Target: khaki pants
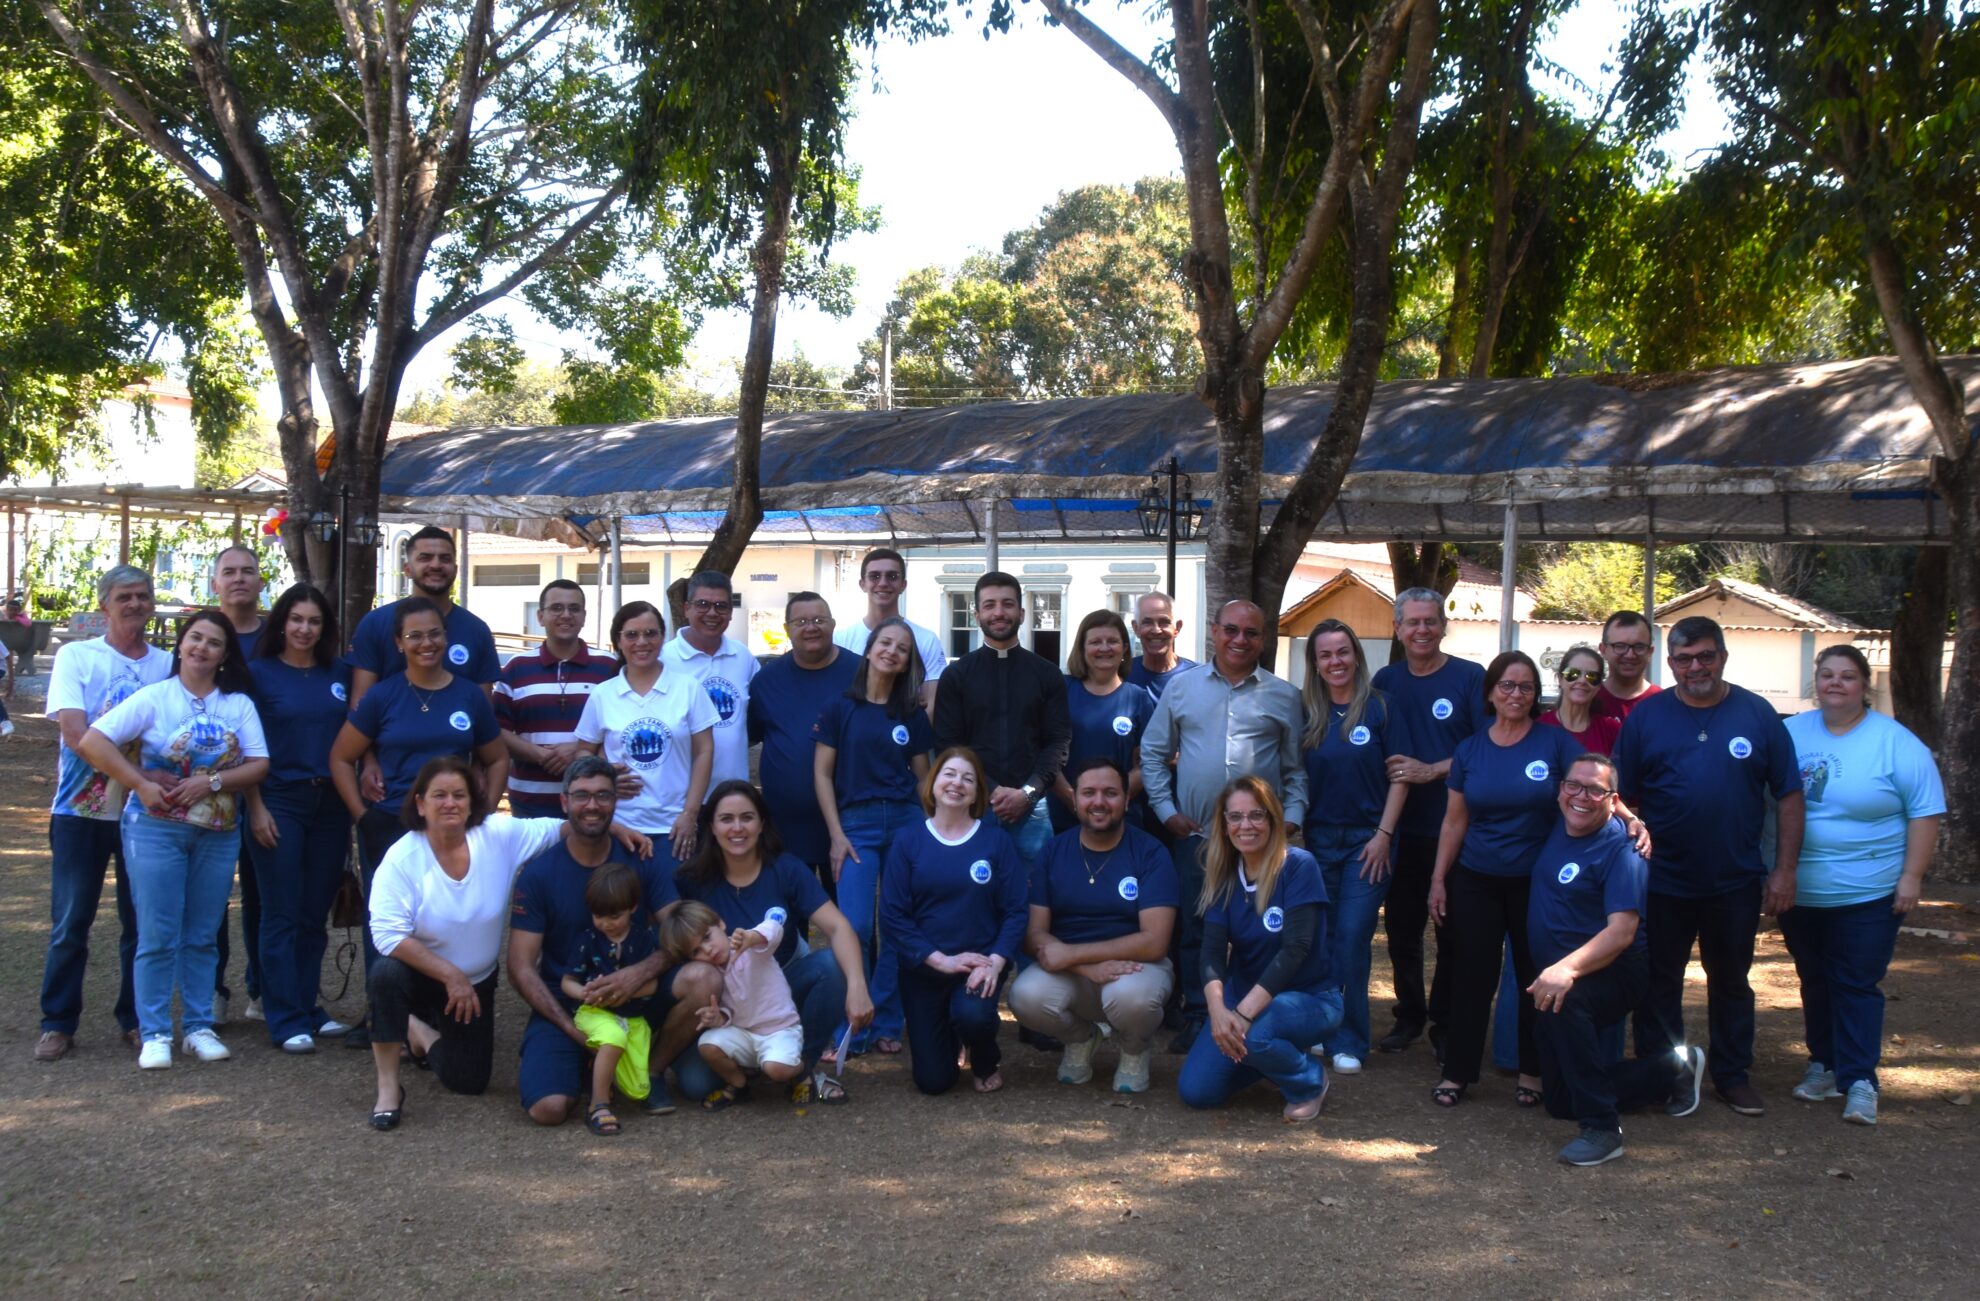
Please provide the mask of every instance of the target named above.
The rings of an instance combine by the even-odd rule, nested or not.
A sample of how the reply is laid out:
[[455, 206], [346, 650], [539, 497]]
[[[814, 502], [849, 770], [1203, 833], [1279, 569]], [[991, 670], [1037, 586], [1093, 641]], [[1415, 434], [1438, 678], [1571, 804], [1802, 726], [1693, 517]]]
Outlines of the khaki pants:
[[1164, 1007], [1173, 986], [1173, 972], [1168, 959], [1142, 964], [1141, 970], [1101, 985], [1072, 972], [1054, 973], [1034, 964], [1018, 975], [1009, 992], [1011, 1012], [1022, 1026], [1072, 1044], [1085, 1042], [1095, 1034], [1100, 1021], [1111, 1027], [1116, 1044], [1123, 1054], [1139, 1054], [1149, 1050], [1150, 1041], [1161, 1026]]

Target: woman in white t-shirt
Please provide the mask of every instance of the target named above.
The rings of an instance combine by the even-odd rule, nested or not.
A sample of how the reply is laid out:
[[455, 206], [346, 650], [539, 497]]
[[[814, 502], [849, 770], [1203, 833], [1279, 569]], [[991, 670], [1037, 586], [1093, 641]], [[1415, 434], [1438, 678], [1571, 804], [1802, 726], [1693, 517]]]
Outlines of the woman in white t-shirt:
[[624, 823], [654, 837], [663, 869], [669, 873], [693, 855], [698, 815], [711, 780], [714, 755], [713, 730], [721, 719], [714, 705], [690, 673], [666, 671], [660, 653], [667, 630], [657, 607], [640, 600], [621, 607], [611, 623], [611, 641], [623, 670], [591, 691], [574, 734], [581, 747], [613, 762], [619, 774], [619, 817]]
[[[231, 623], [215, 610], [193, 614], [180, 632], [169, 679], [139, 689], [91, 725], [77, 749], [84, 761], [130, 791], [122, 817], [122, 845], [138, 923], [138, 946], [132, 974], [141, 1037], [140, 1070], [172, 1066], [172, 1001], [176, 985], [183, 1014], [184, 1050], [206, 1063], [231, 1056], [212, 1029], [218, 934], [240, 850], [240, 793], [260, 782], [269, 767], [263, 729], [251, 697], [252, 679]], [[136, 763], [126, 752], [135, 744]]]
[[[495, 988], [500, 950], [515, 879], [524, 864], [568, 834], [569, 824], [562, 820], [488, 815], [474, 771], [466, 760], [449, 755], [431, 759], [419, 770], [408, 798], [405, 820], [411, 831], [387, 850], [371, 885], [368, 928], [380, 956], [370, 969], [371, 1041], [379, 1088], [370, 1124], [381, 1131], [396, 1128], [403, 1113], [404, 1091], [400, 1076], [402, 1044], [451, 1091], [477, 1095], [486, 1088], [492, 1066]], [[648, 840], [615, 823], [613, 833], [634, 852], [650, 852]]]

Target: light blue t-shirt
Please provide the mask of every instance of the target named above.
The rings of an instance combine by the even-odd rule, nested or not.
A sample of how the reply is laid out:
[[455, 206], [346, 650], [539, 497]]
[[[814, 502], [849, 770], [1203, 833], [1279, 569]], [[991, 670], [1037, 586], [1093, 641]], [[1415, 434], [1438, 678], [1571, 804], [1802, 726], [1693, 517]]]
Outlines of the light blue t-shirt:
[[1805, 833], [1797, 875], [1796, 903], [1819, 907], [1836, 907], [1873, 901], [1891, 895], [1902, 870], [1909, 820], [1943, 814], [1947, 810], [1942, 782], [1929, 749], [1903, 725], [1872, 710], [1850, 732], [1836, 737], [1824, 726], [1820, 709], [1790, 717], [1785, 724], [1793, 741], [1806, 801]]

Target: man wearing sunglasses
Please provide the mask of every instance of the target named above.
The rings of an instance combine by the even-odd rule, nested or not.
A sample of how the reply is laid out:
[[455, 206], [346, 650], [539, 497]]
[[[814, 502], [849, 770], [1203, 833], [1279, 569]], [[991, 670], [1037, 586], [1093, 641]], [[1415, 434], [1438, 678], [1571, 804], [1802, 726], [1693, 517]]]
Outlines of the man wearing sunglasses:
[[1558, 789], [1560, 819], [1535, 860], [1528, 906], [1528, 939], [1538, 976], [1529, 987], [1535, 1006], [1534, 1028], [1544, 1086], [1543, 1101], [1552, 1116], [1578, 1122], [1580, 1134], [1557, 1154], [1564, 1164], [1596, 1166], [1624, 1155], [1619, 1113], [1663, 1103], [1674, 1117], [1695, 1112], [1705, 1059], [1698, 1048], [1688, 1048], [1676, 1060], [1664, 1053], [1618, 1061], [1602, 1047], [1602, 1031], [1625, 1020], [1642, 1003], [1648, 988], [1648, 946], [1643, 922], [1649, 869], [1615, 812], [1615, 768], [1611, 760], [1592, 752], [1575, 759]]
[[[1684, 977], [1695, 939], [1707, 978], [1709, 1064], [1718, 1096], [1740, 1115], [1764, 1115], [1764, 1101], [1749, 1080], [1755, 1037], [1755, 999], [1748, 981], [1760, 913], [1791, 907], [1806, 808], [1796, 751], [1783, 722], [1764, 698], [1723, 680], [1727, 655], [1722, 627], [1707, 617], [1691, 617], [1674, 624], [1668, 634], [1668, 663], [1675, 687], [1638, 704], [1623, 727], [1615, 752], [1620, 793], [1649, 827], [1653, 843], [1647, 914], [1649, 990], [1634, 1020], [1637, 1055], [1646, 1059], [1682, 1048], [1686, 1041], [1683, 1014]], [[1760, 853], [1768, 794], [1776, 801], [1776, 853], [1771, 877]]]
[[1604, 624], [1600, 649], [1608, 671], [1594, 705], [1594, 714], [1614, 717], [1619, 723], [1626, 720], [1632, 709], [1662, 689], [1647, 680], [1647, 673], [1653, 662], [1654, 628], [1645, 615], [1633, 610], [1618, 610]]

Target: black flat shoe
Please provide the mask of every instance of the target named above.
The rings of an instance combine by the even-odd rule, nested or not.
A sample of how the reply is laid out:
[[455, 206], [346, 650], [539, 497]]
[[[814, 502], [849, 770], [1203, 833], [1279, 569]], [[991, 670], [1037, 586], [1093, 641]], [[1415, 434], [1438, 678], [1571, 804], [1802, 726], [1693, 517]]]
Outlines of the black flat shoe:
[[1026, 1028], [1021, 1027], [1018, 1035], [1019, 1041], [1040, 1052], [1053, 1053], [1063, 1052], [1065, 1045], [1057, 1038]]
[[1399, 1053], [1404, 1051], [1423, 1033], [1421, 1027], [1410, 1026], [1398, 1022], [1390, 1032], [1379, 1040], [1376, 1046], [1379, 1051], [1386, 1053]]
[[398, 1107], [383, 1111], [374, 1110], [370, 1115], [369, 1123], [373, 1129], [382, 1132], [388, 1132], [398, 1127], [404, 1115], [406, 1096], [403, 1083], [401, 1089], [401, 1098]]

